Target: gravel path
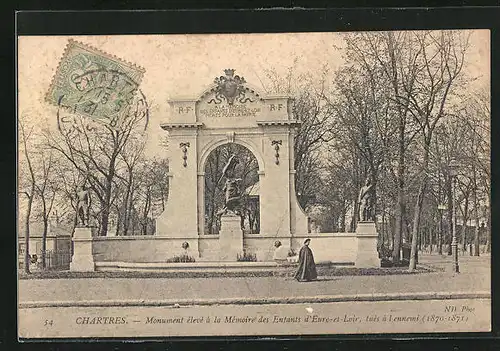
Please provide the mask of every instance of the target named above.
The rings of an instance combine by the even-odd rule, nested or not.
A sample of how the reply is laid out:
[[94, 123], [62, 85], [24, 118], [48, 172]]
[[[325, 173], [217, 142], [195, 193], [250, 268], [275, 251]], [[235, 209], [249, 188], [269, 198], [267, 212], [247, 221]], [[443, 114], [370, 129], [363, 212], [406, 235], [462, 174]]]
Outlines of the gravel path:
[[324, 295], [411, 292], [427, 292], [490, 291], [490, 274], [468, 273], [462, 273], [457, 275], [444, 272], [410, 275], [338, 277], [319, 277], [318, 281], [303, 283], [299, 283], [290, 278], [269, 277], [255, 278], [195, 278], [167, 279], [157, 278], [127, 279], [123, 278], [107, 279], [96, 278], [90, 279], [65, 279], [23, 280], [19, 282], [19, 301], [90, 300], [125, 299], [170, 299], [179, 298], [183, 299], [249, 297], [257, 298], [262, 297], [287, 297]]

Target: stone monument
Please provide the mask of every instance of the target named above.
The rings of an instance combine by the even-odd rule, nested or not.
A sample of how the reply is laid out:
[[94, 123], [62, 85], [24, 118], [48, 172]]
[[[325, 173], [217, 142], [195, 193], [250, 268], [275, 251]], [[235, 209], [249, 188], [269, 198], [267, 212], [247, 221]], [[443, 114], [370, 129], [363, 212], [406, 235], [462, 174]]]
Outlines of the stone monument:
[[[258, 233], [243, 234], [244, 247], [266, 259], [272, 259], [270, 248], [277, 239], [288, 249], [294, 236], [306, 235], [308, 231], [308, 218], [296, 199], [294, 148], [295, 133], [301, 122], [293, 112], [293, 101], [289, 96], [262, 94], [233, 69], [226, 69], [199, 93], [192, 97], [184, 96], [168, 100], [170, 108], [166, 111], [165, 122], [160, 125], [168, 134], [170, 147], [168, 148], [169, 172], [167, 176], [169, 181], [168, 198], [164, 211], [156, 219], [156, 236], [177, 242], [188, 241], [193, 254], [201, 260], [217, 261], [226, 244], [224, 237], [230, 225], [237, 233], [239, 251], [241, 246], [239, 215], [230, 219], [229, 213], [233, 207], [232, 195], [236, 189], [243, 193], [242, 185], [236, 181], [240, 175], [232, 176], [233, 180], [222, 179], [221, 185], [226, 185], [224, 197], [228, 199], [222, 225], [222, 233], [216, 237], [208, 233], [205, 212], [207, 207], [205, 201], [206, 182], [205, 167], [212, 152], [222, 145], [237, 144], [247, 149], [257, 159], [259, 192], [257, 205], [259, 216], [256, 220], [259, 224]], [[199, 79], [197, 76], [183, 79]]]
[[221, 215], [234, 214], [239, 214], [241, 203], [241, 193], [239, 187], [239, 182], [243, 179], [235, 177], [235, 169], [239, 162], [239, 160], [236, 155], [231, 155], [227, 163], [223, 169], [222, 175], [219, 182], [224, 178], [226, 178], [225, 185], [223, 189], [225, 196], [225, 205], [223, 209], [217, 214]]
[[365, 184], [360, 190], [358, 201], [359, 208], [358, 219], [360, 221], [373, 221], [374, 216], [373, 215], [373, 208], [374, 200], [373, 187], [371, 183], [371, 178], [367, 177]]
[[89, 190], [84, 186], [86, 185], [81, 185], [79, 191], [77, 191], [77, 224], [84, 227], [89, 227], [89, 217], [90, 199], [90, 195]]
[[232, 155], [223, 169], [223, 173], [219, 182], [224, 178], [226, 178], [224, 189], [225, 197], [225, 205], [223, 209], [217, 213], [221, 216], [221, 226], [219, 234], [220, 248], [220, 259], [223, 261], [236, 261], [237, 255], [243, 253], [243, 232], [241, 228], [241, 220], [240, 216], [241, 208], [241, 192], [239, 188], [239, 184], [241, 178], [235, 178], [235, 169], [239, 162], [237, 155]]
[[378, 256], [377, 245], [378, 236], [376, 226], [374, 220], [374, 196], [373, 187], [370, 176], [366, 180], [365, 185], [360, 190], [358, 201], [359, 208], [358, 217], [358, 221], [356, 230], [357, 248], [357, 254], [355, 263], [356, 267], [363, 268], [380, 267], [380, 260]]
[[73, 236], [73, 254], [70, 266], [70, 271], [94, 271], [95, 267], [93, 251], [93, 246], [92, 229], [89, 225], [89, 223], [90, 191], [82, 184], [77, 192], [77, 198], [78, 200], [76, 208], [77, 212], [77, 224]]

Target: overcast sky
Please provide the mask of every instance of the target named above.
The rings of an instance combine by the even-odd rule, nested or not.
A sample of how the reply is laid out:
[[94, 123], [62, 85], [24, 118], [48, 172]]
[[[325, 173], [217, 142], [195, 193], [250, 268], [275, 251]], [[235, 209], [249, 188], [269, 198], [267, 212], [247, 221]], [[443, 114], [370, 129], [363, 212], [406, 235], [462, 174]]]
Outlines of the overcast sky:
[[[56, 108], [47, 104], [44, 99], [67, 42], [71, 38], [96, 47], [103, 51], [145, 68], [145, 72], [140, 88], [144, 93], [151, 107], [150, 119], [153, 145], [164, 132], [159, 127], [160, 123], [165, 122], [168, 99], [178, 96], [187, 96], [196, 97], [208, 85], [227, 68], [234, 68], [237, 74], [244, 76], [247, 81], [258, 88], [262, 87], [260, 80], [264, 78], [264, 69], [273, 68], [284, 75], [297, 57], [296, 72], [318, 72], [324, 64], [328, 64], [332, 72], [342, 64], [342, 51], [335, 47], [342, 46], [342, 39], [338, 33], [282, 33], [278, 34], [218, 34], [204, 35], [82, 36], [20, 37], [18, 43], [18, 68], [19, 114], [27, 113], [31, 116], [46, 116], [55, 127], [56, 117]], [[472, 43], [466, 69], [470, 75], [481, 77], [474, 84], [488, 86], [490, 74], [490, 55], [489, 30], [477, 30], [471, 37]]]

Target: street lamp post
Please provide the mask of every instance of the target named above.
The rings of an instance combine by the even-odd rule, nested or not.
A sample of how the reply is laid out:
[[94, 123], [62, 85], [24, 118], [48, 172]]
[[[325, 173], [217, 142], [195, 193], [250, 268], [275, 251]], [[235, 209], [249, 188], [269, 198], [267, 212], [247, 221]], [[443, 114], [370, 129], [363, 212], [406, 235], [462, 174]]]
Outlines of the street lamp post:
[[451, 244], [452, 248], [452, 252], [454, 264], [454, 271], [459, 274], [458, 251], [458, 247], [456, 233], [456, 199], [455, 201], [456, 196], [455, 191], [456, 193], [456, 178], [458, 173], [457, 170], [458, 166], [455, 160], [452, 160], [449, 165], [450, 171], [450, 175], [452, 182], [452, 242]]
[[443, 204], [439, 204], [438, 206], [439, 218], [439, 229], [438, 248], [438, 252], [441, 256], [442, 255], [442, 251], [443, 233], [443, 219], [442, 221], [443, 215], [443, 211], [447, 209], [447, 206]]

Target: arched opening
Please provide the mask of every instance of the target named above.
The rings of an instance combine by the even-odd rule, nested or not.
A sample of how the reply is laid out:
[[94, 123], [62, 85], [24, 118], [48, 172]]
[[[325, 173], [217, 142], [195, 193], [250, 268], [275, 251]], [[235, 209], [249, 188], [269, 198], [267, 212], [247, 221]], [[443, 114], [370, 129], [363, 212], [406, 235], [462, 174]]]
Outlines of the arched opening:
[[220, 216], [219, 211], [224, 208], [225, 202], [224, 186], [225, 182], [223, 171], [231, 156], [235, 155], [239, 159], [239, 163], [235, 166], [234, 173], [235, 177], [240, 178], [239, 187], [241, 193], [240, 208], [241, 226], [244, 234], [252, 234], [259, 233], [260, 229], [259, 177], [258, 173], [259, 169], [258, 163], [256, 158], [250, 150], [243, 146], [235, 143], [228, 143], [217, 147], [211, 151], [206, 160], [204, 168], [204, 220], [205, 224], [204, 231], [205, 234], [218, 234], [220, 229]]

